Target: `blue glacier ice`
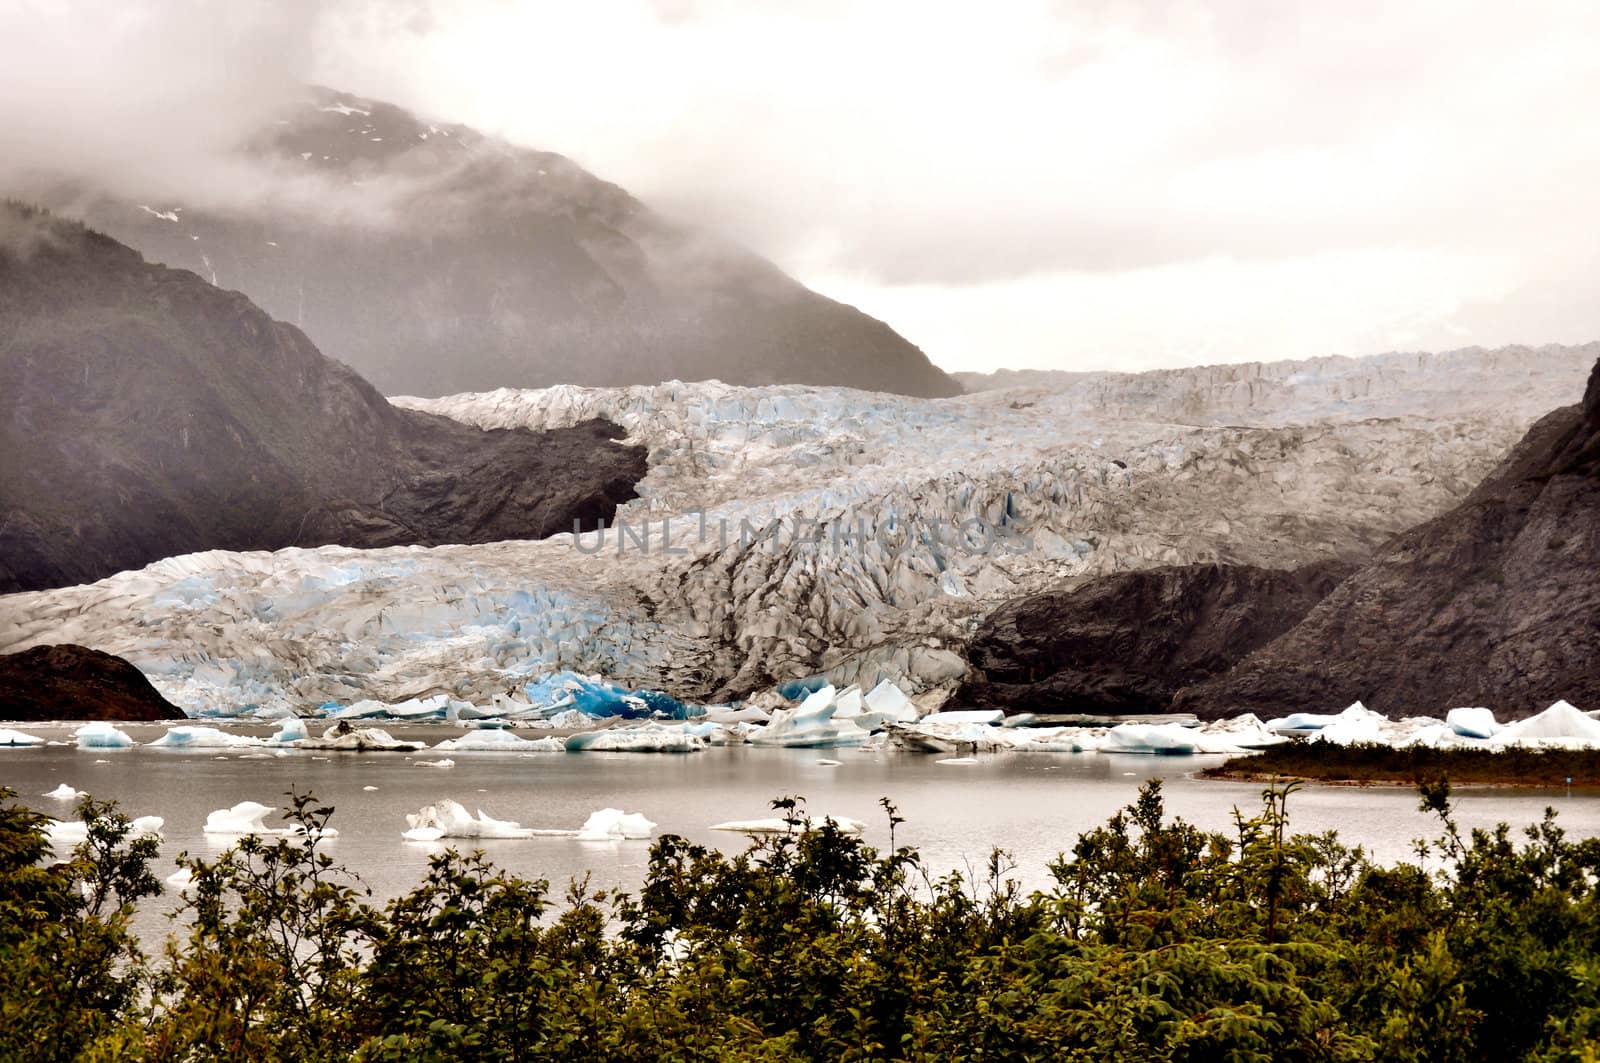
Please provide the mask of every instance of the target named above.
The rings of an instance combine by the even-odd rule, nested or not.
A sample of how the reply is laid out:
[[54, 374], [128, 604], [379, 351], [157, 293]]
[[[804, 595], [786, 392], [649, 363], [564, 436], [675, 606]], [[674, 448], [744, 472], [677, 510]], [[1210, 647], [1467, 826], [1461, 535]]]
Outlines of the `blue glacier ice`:
[[131, 737], [111, 724], [103, 721], [95, 721], [79, 727], [74, 733], [78, 748], [100, 750], [130, 748], [136, 744]]

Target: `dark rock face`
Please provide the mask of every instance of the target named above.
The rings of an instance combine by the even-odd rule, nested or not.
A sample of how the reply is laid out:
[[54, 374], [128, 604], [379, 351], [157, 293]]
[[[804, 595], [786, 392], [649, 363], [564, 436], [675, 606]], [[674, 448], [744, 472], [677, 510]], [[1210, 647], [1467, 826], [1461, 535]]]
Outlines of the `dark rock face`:
[[186, 718], [184, 713], [161, 696], [140, 671], [125, 659], [78, 645], [64, 644], [34, 647], [16, 654], [0, 655], [0, 720], [19, 721], [67, 720], [150, 721]]
[[431, 545], [540, 537], [610, 517], [645, 472], [645, 450], [615, 443], [621, 429], [601, 420], [550, 432], [478, 430], [440, 417], [395, 408], [351, 369], [322, 356], [300, 330], [272, 319], [239, 293], [219, 290], [189, 272], [157, 267], [108, 237], [13, 206], [0, 208], [0, 230], [31, 234], [0, 243], [0, 593], [85, 582], [170, 555], [208, 549], [249, 550], [337, 543], [350, 546]]
[[1006, 604], [988, 617], [967, 652], [975, 673], [956, 694], [954, 704], [1037, 712], [1164, 713], [1178, 689], [1227, 670], [1238, 659], [1290, 629], [1354, 567], [1326, 561], [1291, 571], [1213, 564], [1169, 567], [1113, 574], [1071, 589], [1045, 593]]
[[318, 202], [209, 212], [196, 203], [143, 204], [101, 200], [82, 187], [41, 194], [62, 205], [89, 203], [85, 220], [150, 257], [244, 292], [271, 314], [302, 328], [324, 352], [354, 367], [386, 394], [437, 395], [502, 387], [647, 384], [716, 378], [739, 386], [784, 383], [845, 386], [923, 396], [954, 395], [961, 387], [888, 325], [804, 287], [760, 256], [661, 218], [627, 193], [557, 154], [521, 148], [458, 125], [433, 125], [397, 107], [323, 89], [315, 89], [252, 147], [252, 156], [285, 191], [309, 179], [318, 182]]
[[1582, 405], [1556, 411], [1535, 425], [1499, 468], [1458, 508], [1399, 536], [1285, 635], [1240, 662], [1231, 672], [1181, 693], [1173, 707], [1211, 718], [1246, 711], [1265, 713], [1335, 710], [1356, 699], [1388, 715], [1439, 714], [1455, 706], [1491, 706], [1502, 718], [1527, 716], [1564, 697], [1582, 709], [1600, 708], [1600, 369], [1597, 363]]

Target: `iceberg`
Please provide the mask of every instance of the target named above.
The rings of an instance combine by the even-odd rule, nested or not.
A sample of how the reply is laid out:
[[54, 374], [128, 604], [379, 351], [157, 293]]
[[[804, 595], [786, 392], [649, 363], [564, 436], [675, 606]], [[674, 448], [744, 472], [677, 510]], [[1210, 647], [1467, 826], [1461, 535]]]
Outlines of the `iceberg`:
[[1505, 725], [1488, 742], [1494, 746], [1522, 746], [1578, 749], [1600, 747], [1600, 723], [1564, 700], [1560, 700], [1537, 715]]
[[47, 818], [44, 823], [46, 838], [54, 855], [59, 859], [65, 859], [72, 849], [87, 840], [87, 824], [80, 820], [64, 821]]
[[708, 747], [707, 738], [701, 734], [691, 732], [683, 727], [657, 724], [644, 724], [634, 727], [617, 727], [574, 734], [564, 739], [564, 748], [570, 752], [628, 752], [651, 753], [685, 753], [702, 751]]
[[661, 691], [646, 689], [628, 689], [606, 681], [597, 676], [587, 676], [568, 671], [550, 673], [525, 687], [524, 692], [532, 706], [543, 706], [547, 710], [576, 710], [591, 719], [656, 719], [687, 720], [703, 712]]
[[1454, 733], [1468, 738], [1485, 739], [1493, 737], [1501, 728], [1492, 710], [1485, 708], [1464, 707], [1449, 710], [1445, 721]]
[[863, 711], [863, 696], [859, 687], [852, 685], [837, 694], [834, 699], [834, 718], [851, 718], [861, 716]]
[[328, 719], [341, 720], [383, 718], [389, 716], [389, 704], [371, 699], [364, 699], [326, 714]]
[[828, 748], [862, 745], [870, 736], [870, 732], [851, 718], [836, 718], [838, 693], [832, 685], [825, 685], [809, 693], [797, 707], [774, 709], [766, 725], [750, 732], [746, 740], [752, 745], [791, 748]]
[[74, 733], [78, 748], [85, 750], [102, 750], [131, 748], [136, 744], [131, 737], [111, 724], [103, 721], [95, 721], [81, 726]]
[[934, 762], [941, 765], [960, 766], [969, 766], [978, 764], [979, 762], [976, 758], [968, 757], [944, 758]]
[[186, 892], [193, 886], [194, 878], [191, 871], [186, 868], [181, 868], [164, 878], [166, 885], [176, 890], [181, 894]]
[[453, 760], [449, 758], [443, 758], [436, 760], [421, 760], [414, 762], [414, 766], [437, 768], [444, 769], [453, 768], [455, 765]]
[[1384, 727], [1390, 722], [1387, 717], [1366, 708], [1361, 702], [1357, 700], [1339, 714], [1329, 717], [1310, 737], [1310, 741], [1322, 741], [1345, 746], [1361, 744], [1381, 744], [1385, 742]]
[[399, 741], [383, 729], [370, 727], [353, 728], [347, 721], [340, 721], [327, 729], [320, 738], [298, 739], [295, 744], [300, 749], [363, 752], [374, 751], [415, 752], [425, 748], [424, 743]]
[[545, 737], [537, 739], [526, 739], [507, 730], [493, 729], [481, 729], [472, 731], [457, 738], [443, 740], [433, 747], [435, 752], [461, 752], [468, 751], [491, 752], [566, 752], [566, 744], [561, 738]]
[[287, 746], [298, 742], [309, 737], [306, 721], [297, 717], [289, 717], [282, 720], [276, 733], [267, 740], [267, 745], [278, 746]]
[[444, 693], [423, 699], [412, 698], [400, 703], [386, 706], [387, 715], [393, 719], [406, 720], [444, 719], [450, 709], [449, 699]]
[[171, 727], [162, 736], [147, 744], [153, 748], [227, 748], [265, 745], [265, 740], [252, 736], [231, 734], [213, 727], [180, 725]]
[[890, 722], [905, 723], [915, 723], [919, 717], [916, 707], [901, 689], [889, 680], [883, 679], [863, 698], [866, 709]]
[[1173, 755], [1196, 754], [1242, 754], [1247, 750], [1221, 735], [1208, 734], [1203, 731], [1178, 724], [1150, 724], [1123, 723], [1109, 729], [1098, 747], [1102, 752]]
[[243, 801], [229, 808], [212, 811], [208, 816], [202, 829], [204, 833], [218, 835], [279, 835], [287, 833], [283, 830], [266, 827], [263, 822], [264, 817], [276, 811], [275, 807], [263, 805], [253, 801]]
[[45, 744], [44, 739], [19, 731], [7, 728], [0, 728], [0, 747], [24, 747], [39, 746]]
[[87, 795], [84, 791], [77, 790], [68, 784], [63, 782], [54, 789], [41, 795], [45, 797], [63, 801], [76, 799]]
[[479, 808], [475, 818], [459, 803], [450, 799], [442, 799], [422, 808], [418, 813], [405, 815], [408, 829], [401, 834], [406, 840], [431, 842], [445, 838], [506, 839], [522, 839], [540, 836], [571, 836], [574, 832], [567, 830], [547, 830], [526, 828], [516, 821], [504, 821], [493, 818]]
[[1294, 739], [1272, 730], [1253, 713], [1246, 713], [1240, 716], [1204, 723], [1199, 728], [1202, 733], [1223, 738], [1235, 745], [1248, 749], [1260, 749], [1283, 744]]
[[582, 841], [610, 841], [628, 839], [646, 839], [651, 837], [656, 827], [655, 823], [638, 813], [627, 813], [617, 808], [606, 808], [592, 812], [575, 836]]
[[160, 837], [164, 826], [164, 818], [157, 816], [141, 816], [133, 818], [130, 822], [129, 837], [134, 838], [149, 836]]

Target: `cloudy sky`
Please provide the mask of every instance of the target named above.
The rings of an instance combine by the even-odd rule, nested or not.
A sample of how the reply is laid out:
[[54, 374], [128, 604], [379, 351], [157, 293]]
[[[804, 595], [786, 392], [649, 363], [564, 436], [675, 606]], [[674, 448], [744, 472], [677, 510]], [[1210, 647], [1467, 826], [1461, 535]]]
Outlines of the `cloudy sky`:
[[988, 5], [886, 0], [655, 0], [531, 3], [461, 0], [103, 4], [0, 0], [0, 179], [20, 159], [110, 180], [169, 180], [207, 164], [308, 79], [382, 99], [567, 155], [660, 208], [742, 240], [815, 288], [887, 320], [947, 368], [1116, 368], [1600, 338], [1600, 120], [1600, 3], [1547, 3], [1043, 0]]

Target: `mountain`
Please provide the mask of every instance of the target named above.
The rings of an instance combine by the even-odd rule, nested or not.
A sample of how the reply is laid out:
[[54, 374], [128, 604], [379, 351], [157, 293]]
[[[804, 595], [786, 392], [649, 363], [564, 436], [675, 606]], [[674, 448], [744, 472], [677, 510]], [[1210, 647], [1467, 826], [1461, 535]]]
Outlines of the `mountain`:
[[1007, 602], [984, 618], [966, 652], [973, 669], [954, 696], [955, 704], [1036, 712], [1133, 713], [1164, 712], [1178, 690], [1227, 670], [1242, 657], [1294, 626], [1354, 568], [1343, 562], [1317, 562], [1291, 571], [1243, 565], [1210, 564], [1162, 567], [1111, 574], [1072, 588], [1057, 589]]
[[0, 655], [0, 719], [11, 721], [86, 720], [147, 721], [186, 718], [184, 713], [165, 699], [136, 667], [119, 657], [77, 645], [41, 645], [18, 653]]
[[267, 173], [269, 192], [251, 209], [206, 210], [198, 188], [193, 203], [123, 203], [84, 188], [55, 189], [49, 202], [81, 212], [88, 222], [158, 261], [244, 292], [274, 316], [301, 327], [323, 351], [357, 369], [386, 394], [438, 395], [506, 386], [613, 385], [716, 378], [734, 384], [802, 383], [927, 396], [955, 395], [962, 389], [888, 325], [809, 290], [751, 252], [674, 223], [560, 155], [518, 147], [458, 125], [433, 124], [391, 105], [318, 88], [249, 146], [256, 167]]
[[1262, 713], [1336, 709], [1356, 699], [1386, 715], [1439, 714], [1454, 706], [1488, 706], [1504, 717], [1527, 716], [1562, 698], [1582, 707], [1600, 708], [1600, 463], [1600, 368], [1596, 362], [1581, 405], [1560, 409], [1538, 421], [1498, 468], [1459, 505], [1395, 538], [1289, 631], [1220, 676], [1181, 693], [1173, 707], [1212, 718], [1247, 710]]
[[462, 543], [540, 536], [609, 518], [646, 471], [643, 449], [618, 445], [619, 427], [597, 419], [554, 431], [481, 431], [444, 418], [393, 407], [353, 370], [322, 356], [300, 330], [271, 318], [243, 295], [216, 287], [189, 272], [153, 265], [109, 237], [10, 203], [0, 211], [0, 592], [90, 581], [173, 554], [213, 549], [252, 550], [333, 543], [355, 546]]

